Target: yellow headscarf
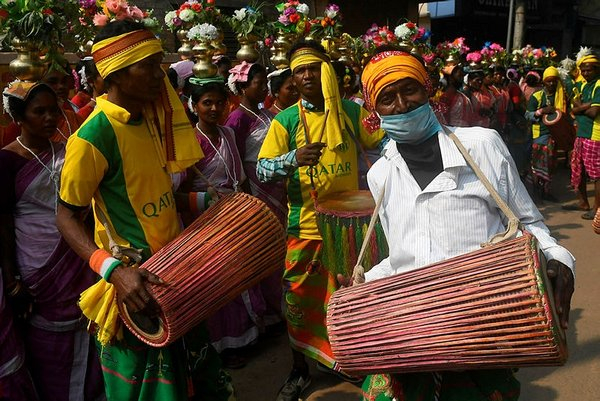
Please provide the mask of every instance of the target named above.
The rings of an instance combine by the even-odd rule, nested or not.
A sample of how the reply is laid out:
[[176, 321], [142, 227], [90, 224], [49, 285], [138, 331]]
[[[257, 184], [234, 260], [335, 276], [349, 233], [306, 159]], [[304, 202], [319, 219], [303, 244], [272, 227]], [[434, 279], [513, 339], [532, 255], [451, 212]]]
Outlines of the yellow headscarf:
[[[165, 73], [160, 97], [154, 102], [145, 107], [144, 114], [149, 121], [155, 121], [159, 127], [166, 155], [166, 168], [169, 173], [182, 172], [203, 157], [202, 151], [197, 141], [192, 127], [182, 105], [175, 91], [170, 84]], [[163, 52], [161, 43], [149, 30], [137, 30], [106, 39], [94, 44], [92, 48], [92, 55], [99, 73], [104, 78], [114, 72], [134, 64], [149, 56]]]
[[556, 67], [550, 66], [544, 70], [543, 77], [543, 81], [545, 81], [549, 78], [557, 78], [557, 86], [556, 88], [554, 105], [556, 109], [566, 112], [566, 100], [564, 87], [562, 83], [558, 69]]
[[580, 59], [576, 62], [577, 67], [581, 66], [581, 64], [587, 63], [600, 64], [600, 59], [595, 55], [591, 54], [586, 56], [585, 56]]
[[385, 51], [374, 56], [366, 66], [362, 74], [363, 93], [365, 97], [365, 102], [367, 107], [370, 111], [374, 110], [377, 98], [383, 88], [399, 80], [406, 78], [410, 78], [414, 79], [426, 87], [430, 84], [429, 78], [424, 66], [413, 56], [407, 53], [400, 51]]
[[325, 135], [327, 147], [332, 150], [343, 143], [343, 131], [345, 124], [341, 98], [335, 71], [327, 56], [316, 50], [311, 48], [300, 48], [291, 56], [290, 65], [292, 72], [300, 66], [316, 63], [321, 63], [321, 83], [324, 99], [325, 112], [328, 113]]

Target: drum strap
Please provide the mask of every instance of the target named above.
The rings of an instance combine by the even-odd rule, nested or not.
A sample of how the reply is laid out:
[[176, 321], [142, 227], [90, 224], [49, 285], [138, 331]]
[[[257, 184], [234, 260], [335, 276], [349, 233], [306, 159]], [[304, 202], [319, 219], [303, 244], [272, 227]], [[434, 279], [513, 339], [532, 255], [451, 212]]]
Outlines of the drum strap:
[[363, 240], [359, 254], [357, 259], [356, 264], [353, 269], [352, 279], [354, 284], [360, 284], [365, 282], [365, 270], [362, 264], [365, 254], [367, 246], [372, 235], [379, 215], [378, 214], [380, 208], [383, 200], [385, 191], [385, 187], [387, 180], [387, 176], [383, 183], [382, 190], [378, 198], [374, 209], [365, 235]]
[[109, 247], [112, 253], [113, 257], [123, 261], [128, 265], [131, 264], [139, 264], [142, 259], [142, 250], [129, 247], [125, 247], [120, 245], [114, 240], [108, 220], [106, 216], [100, 207], [96, 206], [96, 211], [98, 219], [105, 229], [105, 231], [109, 241]]
[[508, 220], [508, 225], [506, 231], [493, 236], [488, 243], [481, 244], [484, 246], [497, 243], [504, 240], [514, 238], [521, 227], [519, 220], [507, 204], [503, 200], [484, 174], [455, 134], [444, 125], [442, 125], [445, 132], [453, 141], [465, 159], [467, 163], [475, 173], [484, 186], [488, 191], [500, 209], [507, 218]]

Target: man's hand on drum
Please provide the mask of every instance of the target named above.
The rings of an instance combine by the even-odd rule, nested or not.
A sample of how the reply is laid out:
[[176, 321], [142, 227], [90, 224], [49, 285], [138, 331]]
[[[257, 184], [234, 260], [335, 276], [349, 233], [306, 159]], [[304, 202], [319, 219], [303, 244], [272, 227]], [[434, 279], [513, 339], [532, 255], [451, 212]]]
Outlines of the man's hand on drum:
[[144, 282], [160, 285], [166, 285], [166, 283], [156, 275], [145, 270], [136, 267], [120, 265], [111, 273], [110, 281], [115, 287], [118, 296], [126, 305], [129, 311], [134, 312], [145, 311], [148, 315], [152, 315], [157, 312], [157, 307], [156, 303], [145, 287]]
[[555, 107], [553, 105], [549, 105], [540, 109], [540, 114], [550, 114], [556, 111]]
[[556, 260], [549, 260], [547, 264], [547, 273], [552, 285], [554, 293], [554, 304], [559, 317], [560, 322], [562, 329], [567, 329], [569, 317], [571, 298], [574, 291], [574, 278], [571, 269], [562, 263]]
[[322, 154], [321, 151], [327, 144], [317, 142], [309, 144], [297, 149], [296, 154], [296, 158], [299, 167], [304, 166], [313, 166], [317, 165]]

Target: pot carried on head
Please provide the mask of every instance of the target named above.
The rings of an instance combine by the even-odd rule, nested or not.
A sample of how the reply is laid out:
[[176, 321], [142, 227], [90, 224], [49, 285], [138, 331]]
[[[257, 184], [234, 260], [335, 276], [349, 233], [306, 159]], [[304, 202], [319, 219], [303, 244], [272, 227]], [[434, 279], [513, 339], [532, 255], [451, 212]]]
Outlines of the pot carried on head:
[[152, 318], [140, 313], [129, 313], [125, 304], [119, 302], [120, 315], [128, 328], [142, 341], [152, 346], [161, 347], [170, 344], [244, 291], [258, 283], [283, 266], [286, 252], [286, 235], [278, 219], [264, 202], [250, 195], [242, 193], [233, 193], [222, 198], [205, 212], [176, 238], [140, 266], [161, 277], [168, 286], [148, 285], [148, 290], [155, 300], [160, 310], [157, 317]]

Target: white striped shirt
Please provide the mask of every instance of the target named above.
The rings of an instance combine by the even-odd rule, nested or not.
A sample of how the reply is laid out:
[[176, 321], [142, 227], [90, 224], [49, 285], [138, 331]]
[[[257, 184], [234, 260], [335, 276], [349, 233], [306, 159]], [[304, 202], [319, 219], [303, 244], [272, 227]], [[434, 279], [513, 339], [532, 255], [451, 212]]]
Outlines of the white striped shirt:
[[[374, 198], [378, 200], [384, 184], [385, 190], [383, 202], [379, 214], [390, 249], [390, 256], [366, 273], [367, 281], [390, 276], [430, 264], [478, 249], [494, 235], [505, 230], [506, 219], [487, 190], [468, 165], [456, 146], [446, 134], [439, 133], [439, 142], [444, 169], [424, 190], [419, 187], [393, 141], [386, 146], [383, 157], [374, 164], [368, 174], [368, 183]], [[556, 242], [543, 222], [543, 218], [527, 192], [506, 147], [496, 131], [479, 127], [452, 128], [469, 153], [498, 192], [527, 230], [535, 236], [547, 259], [556, 259], [574, 270], [575, 260], [572, 254]]]

